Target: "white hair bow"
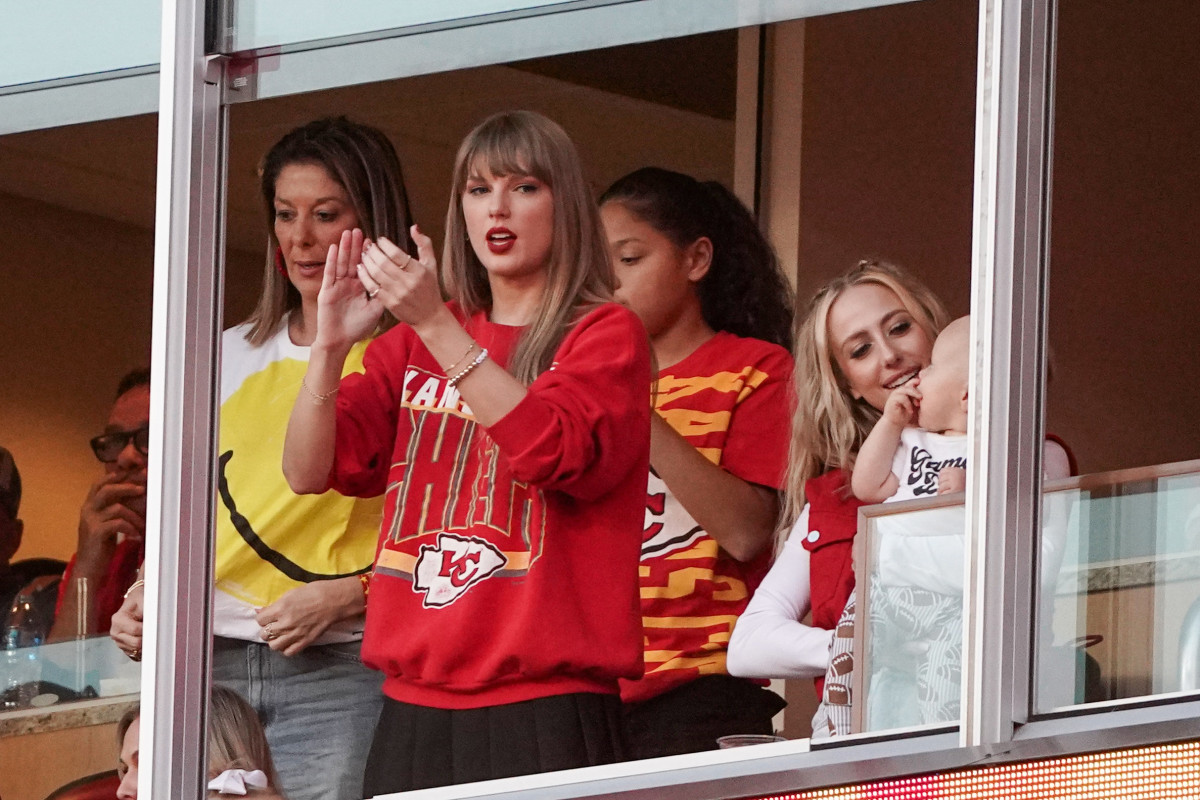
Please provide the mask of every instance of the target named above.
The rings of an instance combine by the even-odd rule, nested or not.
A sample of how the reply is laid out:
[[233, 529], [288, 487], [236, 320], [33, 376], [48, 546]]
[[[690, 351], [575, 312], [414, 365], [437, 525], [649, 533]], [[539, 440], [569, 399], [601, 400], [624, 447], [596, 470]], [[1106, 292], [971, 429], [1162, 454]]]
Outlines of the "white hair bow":
[[240, 769], [231, 769], [223, 772], [208, 782], [207, 788], [222, 794], [239, 795], [244, 795], [248, 794], [247, 787], [251, 788], [264, 789], [268, 788], [268, 782], [264, 773], [260, 770], [249, 771]]

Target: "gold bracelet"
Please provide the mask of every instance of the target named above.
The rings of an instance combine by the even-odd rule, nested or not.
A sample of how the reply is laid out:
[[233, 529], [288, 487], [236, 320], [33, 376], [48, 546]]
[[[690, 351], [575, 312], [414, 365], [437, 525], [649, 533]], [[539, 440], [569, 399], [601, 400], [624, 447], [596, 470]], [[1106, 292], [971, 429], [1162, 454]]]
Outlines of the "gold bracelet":
[[488, 350], [484, 348], [471, 363], [470, 363], [462, 370], [448, 380], [448, 386], [454, 387], [472, 371], [487, 359], [489, 354]]
[[128, 599], [129, 595], [136, 589], [140, 587], [144, 586], [145, 582], [143, 579], [138, 579], [133, 582], [125, 592], [122, 599]]
[[477, 343], [472, 339], [467, 349], [464, 353], [462, 357], [454, 362], [444, 370], [446, 375], [450, 375], [456, 371], [460, 363], [464, 361], [471, 354], [472, 350], [476, 347]]
[[319, 394], [313, 391], [307, 384], [305, 378], [302, 377], [302, 388], [312, 397], [312, 402], [316, 405], [323, 405], [330, 399], [336, 395], [340, 388], [340, 384], [336, 386], [331, 390], [323, 394]]

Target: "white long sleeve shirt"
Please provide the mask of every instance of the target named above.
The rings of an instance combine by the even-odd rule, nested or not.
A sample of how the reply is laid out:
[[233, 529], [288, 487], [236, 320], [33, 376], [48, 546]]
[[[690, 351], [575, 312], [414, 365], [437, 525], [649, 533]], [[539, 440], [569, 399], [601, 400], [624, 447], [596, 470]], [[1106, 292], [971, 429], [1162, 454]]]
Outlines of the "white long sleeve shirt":
[[808, 533], [808, 509], [806, 505], [795, 523], [781, 552], [736, 624], [729, 645], [727, 668], [735, 676], [754, 678], [815, 678], [825, 675], [833, 631], [813, 627], [800, 622], [810, 611], [811, 597], [810, 593], [809, 554], [801, 543]]

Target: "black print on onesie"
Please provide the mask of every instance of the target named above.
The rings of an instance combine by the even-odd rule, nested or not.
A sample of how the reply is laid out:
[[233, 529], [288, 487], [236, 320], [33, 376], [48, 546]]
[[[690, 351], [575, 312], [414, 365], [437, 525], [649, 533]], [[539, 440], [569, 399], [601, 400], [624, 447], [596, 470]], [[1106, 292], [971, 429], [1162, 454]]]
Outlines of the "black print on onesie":
[[955, 457], [940, 461], [934, 461], [929, 451], [919, 447], [914, 447], [910, 450], [909, 467], [907, 478], [907, 484], [911, 489], [913, 497], [933, 496], [937, 494], [938, 484], [937, 478], [940, 470], [946, 467], [956, 467], [965, 469], [967, 465], [965, 457]]

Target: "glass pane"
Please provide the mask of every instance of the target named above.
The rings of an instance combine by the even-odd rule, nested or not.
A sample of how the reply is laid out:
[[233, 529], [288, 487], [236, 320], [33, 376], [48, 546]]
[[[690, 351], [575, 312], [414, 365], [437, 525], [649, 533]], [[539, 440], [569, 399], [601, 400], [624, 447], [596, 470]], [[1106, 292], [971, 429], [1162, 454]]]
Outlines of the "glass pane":
[[1181, 0], [1167, 0], [1147, 8], [1066, 0], [1058, 5], [1052, 175], [1053, 193], [1047, 322], [1050, 351], [1045, 426], [1066, 448], [1059, 459], [1047, 459], [1047, 477], [1083, 474], [1082, 483], [1045, 495], [1045, 554], [1054, 553], [1053, 538], [1062, 536], [1061, 562], [1044, 563], [1033, 709], [1040, 712], [1078, 703], [1139, 697], [1181, 690], [1179, 641], [1185, 616], [1196, 595], [1190, 515], [1198, 503], [1194, 477], [1138, 478], [1183, 471], [1170, 465], [1200, 457], [1200, 428], [1187, 422], [1200, 414], [1200, 361], [1189, 354], [1195, 323], [1194, 302], [1200, 288], [1194, 264], [1178, 255], [1196, 251], [1195, 185], [1187, 176], [1200, 169], [1200, 155], [1190, 144], [1198, 117], [1194, 104], [1181, 107], [1176, 98], [1192, 91], [1200, 72], [1193, 61], [1181, 62], [1171, 54], [1191, 43], [1188, 34], [1200, 21], [1200, 6]]
[[960, 718], [962, 658], [965, 518], [961, 495], [951, 500], [921, 500], [887, 504], [867, 509], [865, 530], [861, 525], [856, 555], [859, 592], [857, 611], [853, 703], [853, 732], [875, 732], [931, 725], [957, 724]]
[[6, 55], [0, 62], [0, 88], [91, 75], [125, 69], [156, 66], [159, 60], [161, 5], [157, 0], [108, 0], [98, 3], [87, 0], [54, 0], [50, 2], [21, 4], [19, 12], [9, 10], [0, 29], [0, 48]]
[[[970, 280], [978, 9], [977, 3], [921, 2], [806, 19], [804, 23], [803, 105], [799, 166], [799, 235], [796, 249], [798, 306], [801, 316], [816, 292], [864, 258], [877, 258], [900, 265], [937, 295], [954, 319], [969, 310]], [[772, 199], [772, 181], [786, 185], [787, 158], [777, 160], [764, 179], [764, 197]], [[864, 573], [865, 561], [858, 559], [856, 586], [868, 588], [875, 579]], [[862, 730], [890, 729], [893, 723], [869, 718]], [[887, 513], [898, 513], [911, 505], [889, 502]], [[960, 557], [949, 570], [957, 577], [962, 572]], [[863, 709], [868, 710], [874, 700], [868, 688]], [[788, 130], [782, 126], [769, 132], [777, 139]], [[894, 724], [917, 725], [915, 715]], [[911, 663], [901, 674], [915, 681]], [[870, 608], [870, 593], [857, 597]], [[827, 541], [829, 530], [815, 526]], [[906, 201], [920, 196], [920, 204]]]
[[[20, 476], [20, 497], [13, 497], [10, 468], [0, 468], [0, 622], [0, 796], [42, 798], [71, 781], [116, 767], [115, 724], [136, 698], [141, 671], [105, 634], [141, 559], [145, 477], [136, 433], [149, 417], [149, 392], [132, 387], [116, 400], [122, 376], [147, 364], [151, 343], [152, 268], [157, 115], [141, 116], [0, 136], [0, 234], [15, 268], [5, 270], [5, 288], [0, 294], [0, 337], [9, 344], [0, 355], [0, 371], [6, 376], [0, 398], [0, 441]], [[118, 435], [100, 443], [104, 458], [123, 445], [118, 461], [100, 463], [89, 441], [105, 433]], [[75, 555], [72, 577], [58, 600], [65, 567]], [[80, 615], [87, 623], [78, 638]]]
[[233, 20], [228, 42], [222, 52], [234, 52], [343, 37], [352, 35], [450, 22], [459, 23], [472, 18], [504, 13], [531, 11], [557, 5], [571, 5], [567, 0], [460, 0], [450, 4], [433, 0], [411, 0], [401, 3], [385, 1], [332, 4], [318, 0], [228, 0], [230, 7], [223, 18]]
[[[489, 114], [511, 107], [533, 109], [555, 119], [571, 134], [597, 192], [633, 169], [655, 163], [727, 183], [732, 182], [737, 48], [736, 32], [721, 33], [423, 76], [236, 105], [229, 112], [227, 251], [223, 284], [228, 324], [240, 324], [254, 311], [263, 287], [264, 259], [274, 256], [264, 219], [258, 165], [277, 140], [316, 115], [348, 113], [355, 122], [375, 127], [394, 144], [402, 162], [413, 219], [441, 248], [455, 154], [462, 136]], [[308, 349], [271, 342], [252, 348], [235, 328], [224, 337], [219, 440], [222, 492], [217, 501], [214, 613], [214, 676], [242, 687], [238, 670], [266, 649], [252, 614], [241, 613], [251, 593], [276, 593], [256, 603], [287, 601], [285, 592], [297, 584], [279, 573], [280, 553], [310, 573], [334, 571], [324, 557], [287, 542], [278, 532], [296, 524], [284, 514], [311, 506], [311, 498], [295, 498], [279, 473], [283, 430], [298, 392]], [[317, 754], [334, 741], [342, 758], [337, 771], [356, 772], [359, 781], [378, 708], [363, 710], [381, 697], [379, 674], [337, 663], [357, 647], [350, 628], [340, 644], [332, 636], [308, 649], [327, 681], [355, 682], [355, 708], [347, 702], [330, 711], [322, 693], [294, 696], [299, 677], [275, 673], [264, 711], [269, 735], [286, 740], [299, 727], [305, 735], [317, 713], [340, 720], [328, 726], [329, 735], [274, 755], [284, 788], [305, 784]], [[304, 515], [307, 536], [321, 535], [349, 572], [373, 561], [381, 511], [368, 500], [355, 507], [354, 526], [345, 518], [352, 506], [330, 497], [320, 518]], [[269, 561], [258, 557], [235, 526], [235, 513], [276, 549]], [[728, 638], [728, 621], [693, 643], [692, 628], [680, 626], [667, 641], [681, 640], [704, 656], [708, 639]], [[411, 109], [441, 108], [435, 129]], [[387, 614], [387, 605], [368, 606], [366, 626], [370, 631], [373, 614]], [[712, 732], [706, 743], [713, 746], [717, 736], [747, 731], [732, 727]], [[745, 589], [731, 586], [727, 605], [743, 600]], [[278, 413], [266, 413], [264, 394], [277, 404]], [[680, 575], [687, 575], [694, 561], [678, 561]], [[658, 82], [639, 79], [654, 69]], [[369, 522], [370, 539], [357, 535]], [[746, 685], [753, 698], [766, 693]], [[284, 260], [298, 256], [290, 248]]]
[[1160, 478], [1088, 477], [1084, 488], [1062, 489], [1045, 494], [1046, 541], [1064, 540], [1062, 569], [1048, 569], [1039, 608], [1039, 633], [1036, 649], [1035, 711], [1042, 712], [1076, 704], [1200, 689], [1200, 641], [1200, 473], [1192, 472]]

